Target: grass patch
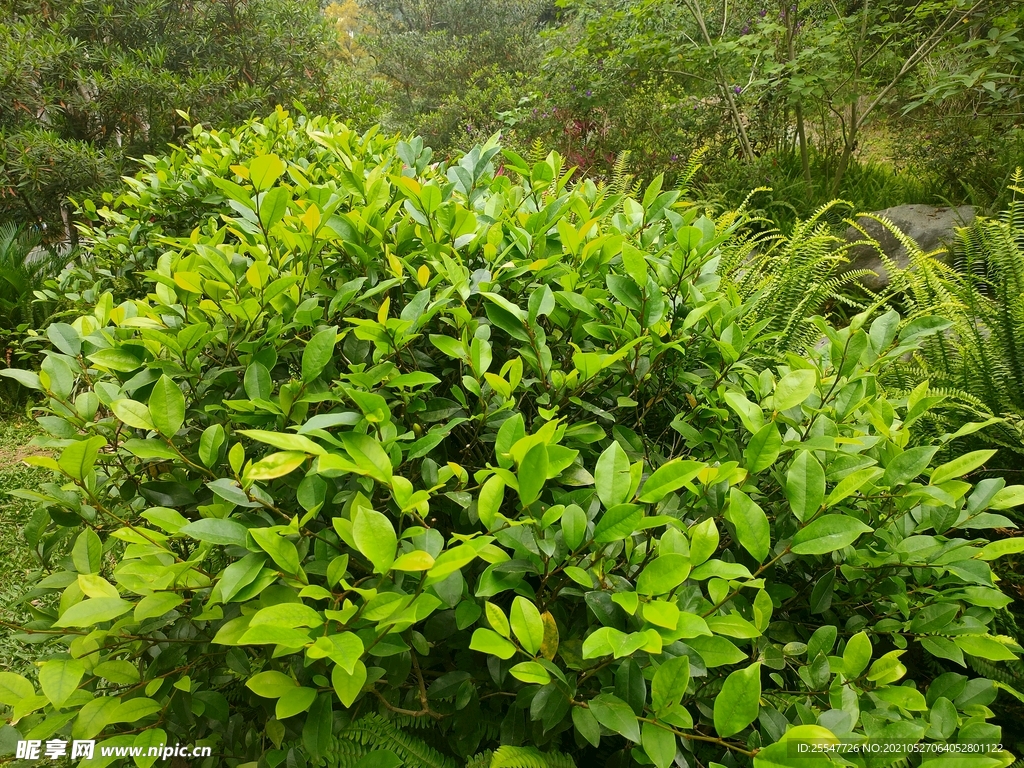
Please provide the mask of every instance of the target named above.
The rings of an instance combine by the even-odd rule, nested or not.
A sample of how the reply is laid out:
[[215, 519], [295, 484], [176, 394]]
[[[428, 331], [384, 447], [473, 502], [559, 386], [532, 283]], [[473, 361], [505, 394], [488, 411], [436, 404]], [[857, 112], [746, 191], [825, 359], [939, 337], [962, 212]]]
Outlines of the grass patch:
[[[37, 424], [22, 417], [0, 419], [0, 570], [3, 576], [0, 580], [0, 621], [18, 624], [29, 620], [29, 614], [17, 603], [26, 589], [29, 573], [34, 569], [36, 562], [22, 532], [32, 513], [33, 506], [31, 502], [10, 496], [10, 492], [17, 489], [34, 487], [46, 476], [42, 470], [25, 465], [21, 460], [34, 451], [27, 445], [38, 430]], [[32, 660], [23, 645], [15, 642], [9, 629], [0, 626], [0, 669], [15, 671], [26, 667]]]

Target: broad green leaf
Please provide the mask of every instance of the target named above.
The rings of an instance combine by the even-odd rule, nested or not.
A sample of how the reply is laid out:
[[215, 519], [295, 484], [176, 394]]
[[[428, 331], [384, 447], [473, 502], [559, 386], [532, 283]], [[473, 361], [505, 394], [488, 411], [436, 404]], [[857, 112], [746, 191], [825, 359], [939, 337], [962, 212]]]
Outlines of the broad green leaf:
[[283, 720], [306, 711], [311, 706], [317, 695], [316, 689], [307, 687], [298, 687], [285, 692], [278, 700], [275, 709], [275, 715], [278, 720]]
[[32, 685], [27, 679], [20, 675], [10, 672], [0, 671], [0, 703], [12, 707], [20, 701], [35, 695], [35, 691]]
[[573, 551], [579, 548], [586, 536], [588, 521], [585, 512], [577, 504], [567, 506], [562, 516], [560, 522], [564, 543]]
[[83, 480], [88, 472], [92, 470], [100, 449], [108, 444], [106, 439], [97, 435], [84, 440], [76, 441], [69, 444], [62, 452], [58, 460], [59, 467], [72, 478], [76, 480]]
[[749, 473], [754, 474], [762, 471], [773, 465], [778, 458], [782, 445], [782, 439], [777, 426], [774, 422], [769, 422], [752, 435], [744, 452], [744, 462]]
[[251, 618], [249, 623], [250, 627], [262, 625], [270, 625], [286, 627], [321, 627], [324, 623], [324, 619], [317, 611], [302, 603], [289, 602], [268, 606], [257, 611]]
[[258, 215], [263, 228], [268, 231], [283, 219], [287, 212], [288, 206], [292, 199], [292, 193], [285, 187], [275, 187], [260, 196]]
[[826, 482], [824, 470], [811, 451], [801, 450], [797, 454], [787, 473], [785, 492], [791, 508], [798, 520], [805, 521], [818, 512], [824, 502]]
[[833, 489], [829, 494], [825, 502], [826, 507], [833, 507], [841, 501], [862, 489], [865, 485], [881, 476], [884, 471], [878, 467], [869, 467], [857, 471], [843, 478]]
[[991, 542], [984, 546], [982, 550], [976, 557], [981, 560], [990, 561], [1009, 554], [1017, 554], [1024, 551], [1024, 537], [1014, 537]]
[[679, 489], [696, 477], [706, 465], [702, 462], [674, 459], [660, 467], [650, 476], [644, 485], [638, 501], [646, 503], [658, 503], [670, 493]]
[[134, 664], [124, 660], [114, 660], [100, 663], [91, 671], [109, 681], [119, 685], [133, 685], [139, 682], [140, 678], [138, 670]]
[[39, 682], [43, 692], [54, 706], [59, 709], [77, 689], [85, 672], [85, 663], [79, 659], [54, 659], [43, 663], [39, 670]]
[[154, 421], [149, 408], [146, 404], [130, 399], [121, 399], [113, 402], [110, 407], [115, 416], [128, 426], [149, 431], [156, 430]]
[[642, 745], [646, 754], [654, 763], [657, 768], [668, 768], [674, 764], [677, 748], [676, 736], [673, 731], [650, 722], [644, 722], [642, 728]]
[[643, 518], [643, 509], [640, 505], [628, 504], [619, 504], [608, 509], [599, 519], [595, 528], [593, 537], [595, 542], [604, 543], [620, 540], [632, 534], [640, 524]]
[[353, 534], [357, 548], [373, 565], [375, 572], [382, 574], [387, 573], [395, 559], [397, 539], [393, 525], [387, 516], [373, 510], [353, 505], [352, 513], [354, 518], [352, 526]]
[[401, 555], [395, 560], [391, 567], [392, 570], [409, 572], [426, 571], [430, 570], [436, 563], [435, 559], [427, 552], [421, 550], [417, 550], [412, 552], [408, 552]]
[[867, 633], [862, 631], [853, 636], [848, 640], [843, 653], [843, 671], [847, 679], [853, 680], [859, 677], [866, 667], [871, 658], [872, 652], [872, 643]]
[[500, 607], [490, 602], [486, 602], [484, 608], [485, 614], [488, 622], [493, 629], [503, 637], [510, 638], [511, 628], [509, 622], [504, 613]]
[[328, 693], [320, 693], [309, 710], [309, 716], [304, 723], [302, 731], [302, 742], [306, 751], [314, 761], [317, 761], [329, 751], [332, 741], [332, 730], [334, 722], [332, 704], [332, 696]]
[[332, 358], [337, 338], [337, 330], [334, 326], [314, 335], [307, 344], [303, 351], [301, 365], [303, 382], [310, 382], [316, 379], [323, 371]]
[[698, 652], [708, 668], [734, 664], [746, 659], [747, 655], [724, 637], [714, 636], [698, 636], [686, 641], [688, 645]]
[[532, 655], [537, 655], [544, 640], [544, 625], [539, 612], [534, 603], [518, 595], [513, 602], [510, 614], [510, 623], [512, 631], [524, 649]]
[[70, 607], [64, 611], [54, 625], [60, 627], [88, 627], [111, 620], [127, 612], [133, 607], [132, 603], [120, 598], [95, 598], [85, 600]]
[[814, 390], [817, 383], [817, 374], [812, 370], [803, 369], [790, 372], [781, 378], [776, 386], [772, 401], [772, 407], [778, 411], [784, 411], [801, 404], [807, 399]]
[[673, 553], [660, 556], [653, 560], [641, 573], [636, 582], [636, 589], [639, 594], [649, 596], [666, 594], [683, 582], [689, 574], [690, 568], [689, 558], [683, 555]]
[[660, 665], [654, 675], [651, 686], [651, 704], [656, 713], [679, 703], [686, 691], [690, 678], [690, 670], [689, 659], [686, 655], [669, 658]]
[[189, 523], [182, 527], [178, 533], [183, 534], [200, 541], [218, 545], [233, 545], [245, 547], [248, 528], [233, 520], [216, 518], [206, 518]]
[[792, 541], [791, 551], [797, 554], [820, 555], [842, 548], [854, 542], [860, 535], [873, 531], [870, 527], [853, 517], [842, 515], [825, 515], [815, 520], [797, 532]]
[[[811, 762], [817, 768], [826, 768], [843, 764], [832, 760], [830, 751], [821, 751], [809, 756], [800, 752], [800, 745], [820, 744], [823, 748], [832, 745], [837, 745], [841, 742], [832, 732], [818, 725], [799, 725], [794, 727], [790, 727], [778, 742], [769, 745], [760, 750], [754, 758], [754, 768], [807, 768]], [[940, 768], [937, 763], [934, 768]], [[951, 765], [943, 768], [953, 768]], [[942, 763], [941, 757], [937, 762]]]
[[175, 382], [165, 374], [155, 384], [149, 399], [149, 413], [153, 423], [158, 431], [166, 437], [173, 437], [181, 428], [184, 422], [185, 414], [185, 400], [181, 391]]
[[758, 433], [764, 425], [764, 415], [759, 406], [749, 401], [741, 392], [729, 391], [725, 393], [724, 398], [729, 407], [739, 416], [744, 427], [752, 434]]
[[135, 621], [139, 622], [162, 616], [175, 609], [184, 602], [184, 597], [176, 593], [168, 592], [156, 592], [141, 599], [136, 605], [133, 617]]
[[635, 714], [626, 702], [610, 694], [600, 694], [589, 701], [589, 708], [600, 724], [613, 731], [636, 743], [640, 743], [641, 737], [639, 723]]
[[351, 457], [359, 472], [368, 476], [385, 485], [390, 485], [393, 474], [393, 469], [390, 458], [381, 445], [375, 438], [361, 433], [351, 432], [342, 432], [340, 437], [347, 453]]
[[594, 474], [596, 490], [599, 498], [606, 509], [610, 509], [625, 502], [628, 497], [632, 482], [629, 460], [625, 452], [617, 442], [613, 441], [602, 453], [598, 459]]
[[1012, 661], [1017, 659], [1017, 655], [1004, 644], [994, 638], [987, 635], [975, 634], [965, 634], [954, 637], [952, 641], [967, 654], [992, 661]]
[[280, 433], [263, 430], [238, 430], [238, 433], [285, 451], [295, 451], [320, 456], [327, 453], [325, 449], [308, 438], [301, 435]]
[[72, 549], [72, 562], [78, 574], [96, 574], [100, 572], [102, 564], [103, 545], [97, 534], [90, 528], [84, 528], [78, 536]]
[[120, 699], [107, 696], [100, 696], [84, 704], [79, 711], [78, 716], [72, 728], [72, 738], [77, 739], [93, 739], [111, 723], [112, 719], [120, 704]]
[[589, 743], [593, 746], [598, 746], [600, 742], [600, 725], [594, 715], [589, 708], [573, 707], [572, 712], [573, 723], [577, 732]]
[[546, 445], [542, 443], [532, 446], [525, 455], [517, 473], [518, 486], [518, 494], [523, 505], [528, 506], [538, 499], [542, 490], [547, 476], [548, 460], [548, 454]]
[[886, 467], [880, 482], [885, 487], [892, 487], [909, 483], [924, 472], [940, 446], [922, 446], [909, 449], [895, 457]]
[[298, 553], [294, 544], [271, 530], [264, 528], [253, 528], [248, 531], [260, 548], [267, 552], [275, 562], [286, 574], [297, 574], [301, 571], [299, 563]]
[[732, 672], [726, 679], [719, 694], [715, 697], [713, 714], [715, 728], [720, 738], [727, 738], [740, 732], [757, 718], [759, 710], [759, 700], [761, 693], [760, 662], [743, 669]]
[[767, 517], [762, 509], [742, 491], [735, 487], [730, 490], [730, 499], [725, 514], [726, 520], [731, 523], [741, 546], [749, 552], [758, 562], [762, 562], [768, 555], [770, 548], [770, 527]]
[[714, 519], [710, 517], [689, 529], [690, 537], [690, 560], [693, 567], [705, 562], [710, 556], [716, 552], [719, 544], [720, 538]]
[[993, 450], [981, 450], [968, 453], [939, 466], [932, 471], [930, 481], [931, 485], [939, 485], [949, 480], [961, 477], [980, 467], [995, 455], [997, 451]]

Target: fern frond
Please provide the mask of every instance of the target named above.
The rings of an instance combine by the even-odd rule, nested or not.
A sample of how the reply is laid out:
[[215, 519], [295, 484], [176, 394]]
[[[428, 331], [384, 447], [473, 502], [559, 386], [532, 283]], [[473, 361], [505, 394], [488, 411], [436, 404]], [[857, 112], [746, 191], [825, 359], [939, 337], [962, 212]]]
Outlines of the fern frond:
[[340, 742], [348, 741], [370, 750], [380, 749], [391, 751], [401, 759], [406, 768], [456, 768], [453, 759], [441, 753], [417, 737], [410, 735], [380, 714], [371, 713], [347, 725], [332, 741], [332, 746], [339, 746]]
[[543, 752], [536, 748], [504, 745], [494, 751], [489, 768], [576, 768], [574, 761], [569, 756], [557, 751]]

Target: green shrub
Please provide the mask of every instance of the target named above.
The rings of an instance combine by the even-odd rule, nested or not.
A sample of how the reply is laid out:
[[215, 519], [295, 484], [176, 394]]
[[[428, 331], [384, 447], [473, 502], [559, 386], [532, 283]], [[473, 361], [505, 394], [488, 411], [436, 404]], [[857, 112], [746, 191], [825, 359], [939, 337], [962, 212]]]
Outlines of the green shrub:
[[[994, 583], [989, 561], [1020, 549], [1018, 539], [988, 544], [983, 531], [1012, 523], [997, 512], [1024, 502], [1024, 487], [962, 480], [991, 455], [975, 452], [934, 467], [941, 440], [919, 442], [914, 426], [934, 403], [922, 389], [894, 398], [878, 384], [882, 372], [948, 323], [930, 316], [903, 322], [894, 311], [838, 331], [816, 319], [823, 342], [766, 365], [777, 338], [764, 320], [744, 321], [753, 304], [716, 270], [738, 221], [713, 222], [656, 181], [637, 199], [570, 178], [556, 154], [530, 167], [490, 141], [449, 166], [431, 167], [423, 144], [354, 133], [326, 119], [294, 122], [280, 113], [228, 134], [196, 130], [188, 146], [150, 164], [114, 206], [94, 211], [95, 274], [69, 271], [79, 315], [45, 330], [52, 345], [38, 372], [5, 372], [40, 392], [45, 454], [30, 460], [55, 477], [19, 494], [39, 504], [24, 534], [43, 564], [26, 604], [34, 618], [17, 636], [45, 651], [37, 679], [0, 672], [0, 701], [10, 706], [4, 738], [97, 737], [107, 745], [199, 743], [215, 748], [206, 765], [297, 765], [302, 760], [448, 766], [476, 755], [471, 765], [655, 764], [798, 765], [793, 740], [864, 736], [886, 740], [1001, 743], [988, 707], [1005, 684], [973, 674], [964, 655], [997, 662], [1016, 657], [1016, 643], [989, 630], [1009, 600]], [[999, 752], [976, 765], [1008, 765], [1013, 757]]]

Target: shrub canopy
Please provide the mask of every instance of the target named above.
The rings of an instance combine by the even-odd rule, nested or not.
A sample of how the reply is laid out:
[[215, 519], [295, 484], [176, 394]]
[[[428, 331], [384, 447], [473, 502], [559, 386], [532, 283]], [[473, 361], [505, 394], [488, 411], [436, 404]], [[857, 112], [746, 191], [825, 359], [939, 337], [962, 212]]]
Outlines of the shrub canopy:
[[[433, 166], [422, 143], [353, 132], [324, 118], [294, 121], [281, 111], [230, 133], [195, 129], [190, 144], [158, 159], [104, 207], [89, 206], [94, 263], [69, 276], [78, 315], [45, 330], [50, 348], [38, 373], [4, 371], [41, 392], [45, 455], [31, 459], [55, 478], [22, 495], [40, 504], [26, 535], [45, 566], [29, 603], [35, 619], [20, 636], [50, 651], [35, 676], [0, 673], [0, 697], [21, 737], [99, 738], [108, 744], [194, 743], [214, 745], [210, 764], [273, 766], [323, 758], [345, 765], [372, 751], [374, 765], [393, 754], [407, 765], [447, 766], [503, 744], [500, 765], [532, 765], [616, 759], [656, 765], [796, 765], [793, 740], [864, 736], [885, 740], [999, 743], [989, 708], [1001, 684], [969, 673], [964, 658], [1013, 659], [1018, 647], [991, 629], [996, 613], [1011, 601], [995, 585], [989, 561], [1018, 547], [1019, 539], [987, 543], [984, 530], [1013, 524], [998, 512], [1024, 502], [1024, 487], [965, 480], [992, 452], [934, 459], [959, 434], [921, 441], [914, 427], [936, 402], [924, 386], [910, 393], [886, 392], [879, 375], [946, 323], [934, 317], [860, 316], [841, 331], [816, 318], [821, 344], [773, 360], [775, 334], [745, 312], [763, 296], [743, 298], [717, 264], [736, 237], [737, 217], [711, 218], [657, 181], [637, 196], [570, 180], [557, 154], [533, 165], [489, 141], [449, 166]], [[1005, 752], [977, 764], [1007, 765]]]

